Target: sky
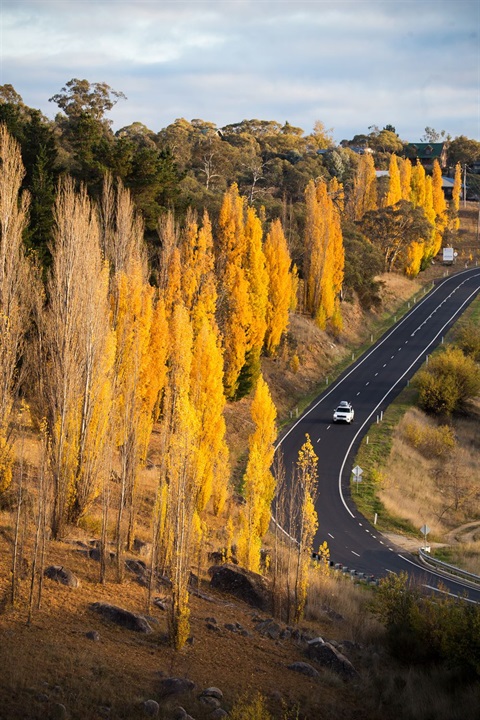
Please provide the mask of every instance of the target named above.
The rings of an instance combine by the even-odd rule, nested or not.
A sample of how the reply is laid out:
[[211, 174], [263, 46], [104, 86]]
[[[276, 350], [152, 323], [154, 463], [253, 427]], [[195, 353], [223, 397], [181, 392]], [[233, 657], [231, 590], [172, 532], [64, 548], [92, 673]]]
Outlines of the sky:
[[220, 127], [247, 119], [286, 121], [310, 134], [316, 121], [322, 121], [336, 142], [392, 124], [403, 141], [419, 142], [427, 126], [480, 141], [480, 0], [225, 0], [0, 0], [0, 85], [11, 84], [29, 107], [40, 109], [48, 118], [54, 118], [59, 108], [49, 100], [72, 78], [104, 83], [126, 95], [108, 114], [114, 131], [138, 121], [156, 132], [180, 118], [206, 120]]

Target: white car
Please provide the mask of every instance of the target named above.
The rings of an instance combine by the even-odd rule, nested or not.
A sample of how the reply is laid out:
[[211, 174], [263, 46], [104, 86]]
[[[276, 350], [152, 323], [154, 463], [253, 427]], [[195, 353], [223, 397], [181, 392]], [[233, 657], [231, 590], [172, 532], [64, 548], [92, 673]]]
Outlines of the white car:
[[333, 417], [333, 422], [342, 422], [351, 423], [354, 418], [354, 411], [352, 406], [350, 402], [345, 401], [341, 401], [337, 408], [334, 410]]

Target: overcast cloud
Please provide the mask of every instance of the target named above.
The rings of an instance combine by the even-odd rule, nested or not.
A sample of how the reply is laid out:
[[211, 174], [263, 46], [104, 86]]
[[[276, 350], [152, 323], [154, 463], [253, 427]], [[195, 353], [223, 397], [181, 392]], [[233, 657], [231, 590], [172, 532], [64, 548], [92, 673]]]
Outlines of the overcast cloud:
[[363, 0], [350, 1], [212, 0], [208, 1], [121, 0], [4, 0], [0, 6], [0, 84], [12, 84], [28, 106], [38, 108], [52, 119], [59, 108], [48, 100], [73, 77], [107, 83], [127, 96], [109, 114], [115, 130], [138, 120], [156, 132], [179, 118], [201, 118], [220, 126], [253, 118], [291, 123], [309, 133], [317, 119], [332, 129], [336, 141], [369, 131], [368, 126], [393, 124], [403, 140], [418, 141], [427, 126], [480, 140], [480, 0]]

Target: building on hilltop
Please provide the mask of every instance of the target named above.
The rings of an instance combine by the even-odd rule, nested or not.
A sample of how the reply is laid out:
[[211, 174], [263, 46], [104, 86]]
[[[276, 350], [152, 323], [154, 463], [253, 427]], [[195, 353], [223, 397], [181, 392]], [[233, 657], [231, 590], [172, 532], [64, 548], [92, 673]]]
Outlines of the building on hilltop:
[[418, 160], [423, 166], [427, 172], [431, 172], [433, 169], [433, 164], [435, 159], [438, 161], [442, 169], [446, 168], [447, 164], [447, 142], [433, 143], [422, 143], [408, 143], [405, 148], [405, 157], [410, 159], [413, 164]]

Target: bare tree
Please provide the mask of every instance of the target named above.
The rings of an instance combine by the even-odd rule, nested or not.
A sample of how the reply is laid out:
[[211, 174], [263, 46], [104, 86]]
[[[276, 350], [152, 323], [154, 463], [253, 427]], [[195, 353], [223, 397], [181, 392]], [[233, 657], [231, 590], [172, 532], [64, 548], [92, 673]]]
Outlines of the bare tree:
[[28, 220], [29, 196], [25, 193], [20, 193], [22, 180], [25, 172], [22, 163], [19, 144], [9, 134], [5, 126], [1, 124], [0, 129], [0, 388], [0, 493], [8, 487], [12, 479], [13, 454], [14, 404], [22, 378], [23, 364], [19, 362], [25, 352], [25, 341], [29, 328], [33, 280], [30, 264], [25, 255], [23, 243], [23, 234]]
[[109, 427], [108, 423], [111, 404], [111, 376], [114, 359], [114, 337], [109, 328], [108, 269], [101, 256], [97, 218], [84, 187], [77, 192], [71, 179], [65, 179], [60, 185], [55, 210], [55, 230], [52, 248], [53, 266], [47, 285], [48, 303], [42, 315], [40, 333], [44, 355], [43, 367], [49, 376], [41, 383], [50, 438], [50, 465], [54, 492], [52, 522], [52, 533], [55, 538], [61, 537], [66, 522], [78, 521], [98, 492], [98, 480], [106, 470], [105, 463], [108, 456]]

